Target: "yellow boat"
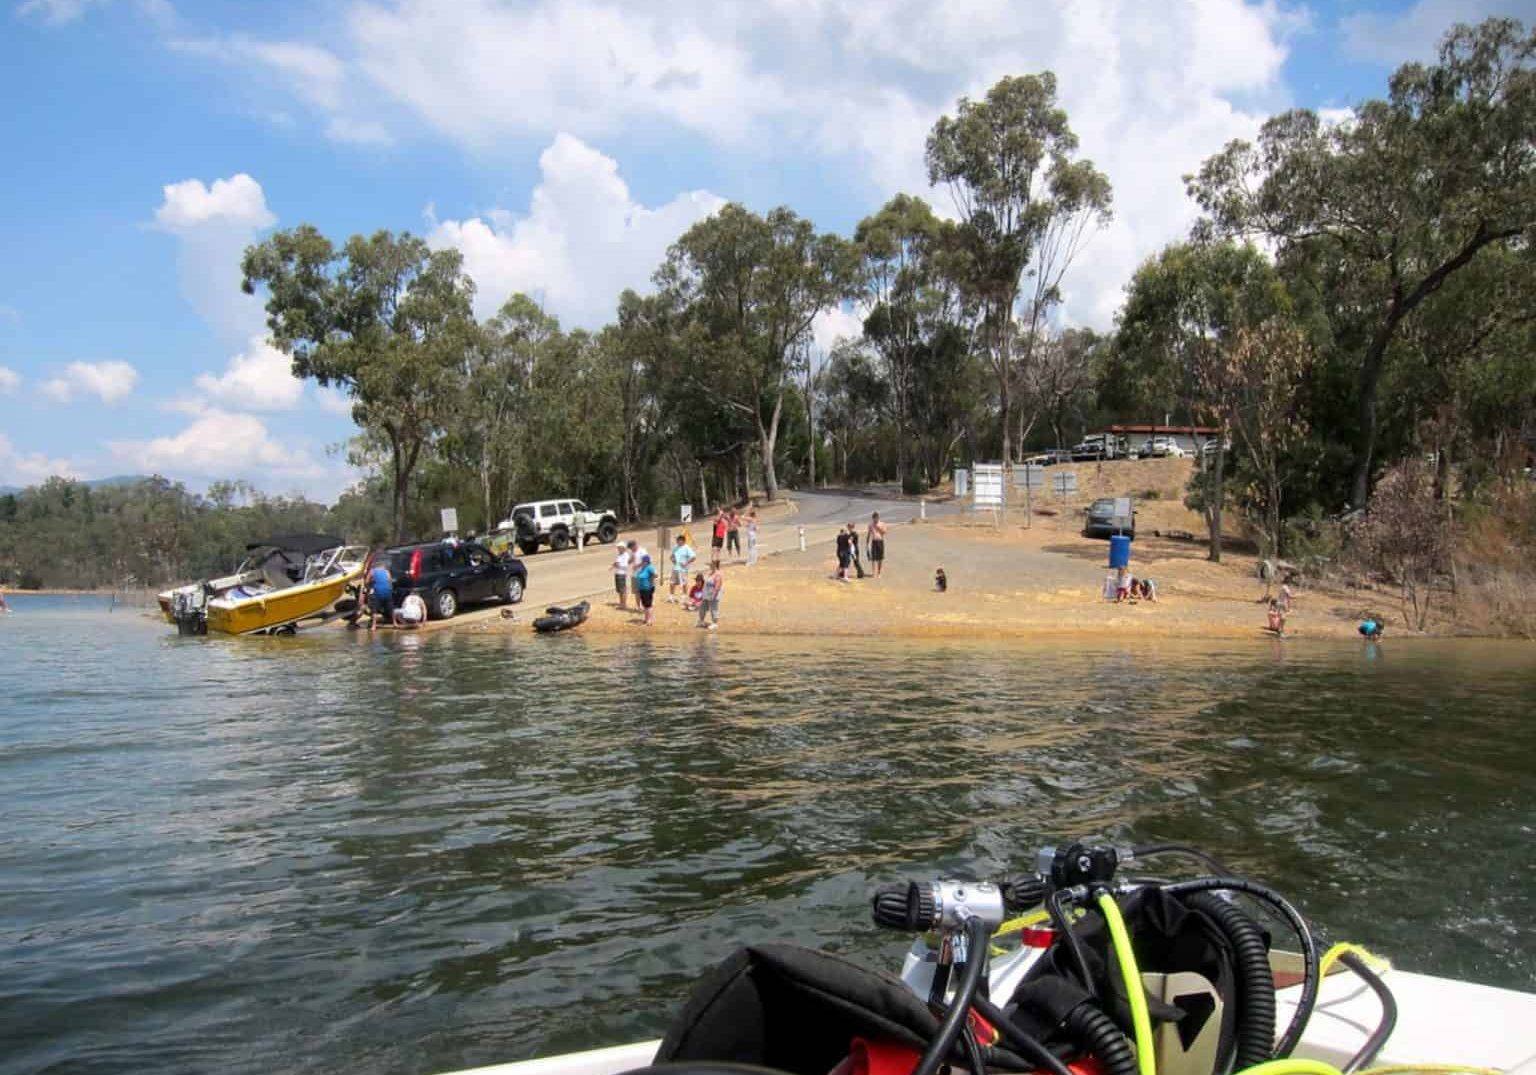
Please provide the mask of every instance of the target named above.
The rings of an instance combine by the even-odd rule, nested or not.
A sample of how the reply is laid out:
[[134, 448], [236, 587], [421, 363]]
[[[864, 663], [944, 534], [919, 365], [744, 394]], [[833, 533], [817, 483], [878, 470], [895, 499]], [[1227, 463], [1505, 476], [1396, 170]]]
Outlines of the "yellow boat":
[[286, 535], [247, 546], [251, 555], [235, 574], [173, 589], [158, 595], [163, 613], [184, 634], [201, 634], [209, 630], [230, 634], [290, 632], [303, 621], [328, 618], [339, 613], [335, 606], [353, 587], [359, 588], [368, 553], [366, 547], [345, 545], [338, 539], [321, 535]]

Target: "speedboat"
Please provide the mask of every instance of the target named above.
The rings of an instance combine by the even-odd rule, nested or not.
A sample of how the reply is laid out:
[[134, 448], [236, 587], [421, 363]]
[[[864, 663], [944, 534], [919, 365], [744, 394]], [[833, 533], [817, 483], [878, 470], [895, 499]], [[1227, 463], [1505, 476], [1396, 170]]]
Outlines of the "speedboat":
[[203, 634], [210, 630], [230, 634], [288, 633], [307, 621], [318, 621], [349, 612], [353, 606], [337, 607], [350, 589], [358, 587], [368, 558], [367, 547], [348, 545], [336, 537], [314, 534], [287, 534], [248, 544], [248, 557], [233, 574], [176, 588], [157, 595], [163, 614], [184, 634]]
[[[911, 1075], [1047, 1072], [1059, 1075], [1385, 1075], [1423, 1072], [1438, 1075], [1536, 1075], [1536, 995], [1399, 970], [1355, 944], [1339, 943], [1322, 950], [1304, 918], [1274, 889], [1235, 875], [1196, 849], [1174, 843], [1121, 849], [1072, 844], [1041, 851], [1036, 871], [991, 881], [939, 878], [884, 886], [873, 895], [873, 920], [883, 928], [916, 935], [899, 976], [871, 971], [840, 957], [787, 944], [763, 943], [740, 949], [702, 977], [662, 1039], [478, 1068], [459, 1075]], [[1210, 875], [1181, 881], [1123, 875], [1121, 866], [1171, 853], [1200, 858], [1213, 867]], [[1271, 951], [1266, 919], [1294, 936], [1300, 952]]]

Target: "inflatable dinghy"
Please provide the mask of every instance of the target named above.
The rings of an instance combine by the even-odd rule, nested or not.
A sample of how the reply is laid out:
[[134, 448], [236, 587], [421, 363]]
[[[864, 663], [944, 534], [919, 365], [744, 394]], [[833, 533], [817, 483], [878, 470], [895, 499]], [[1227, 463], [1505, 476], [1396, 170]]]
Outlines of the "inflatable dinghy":
[[574, 628], [584, 623], [588, 615], [590, 607], [588, 602], [584, 601], [576, 605], [564, 608], [553, 606], [546, 609], [546, 614], [532, 621], [534, 630], [541, 633], [551, 633]]

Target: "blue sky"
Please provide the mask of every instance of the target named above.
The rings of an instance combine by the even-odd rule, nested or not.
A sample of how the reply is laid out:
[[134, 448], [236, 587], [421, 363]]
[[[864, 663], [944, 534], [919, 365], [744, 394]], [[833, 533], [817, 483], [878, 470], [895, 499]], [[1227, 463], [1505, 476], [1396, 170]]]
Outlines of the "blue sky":
[[[756, 3], [444, 0], [250, 4], [210, 0], [5, 0], [0, 13], [0, 146], [0, 228], [11, 256], [0, 261], [0, 485], [25, 484], [57, 472], [89, 477], [158, 471], [200, 490], [217, 477], [248, 477], [266, 490], [332, 497], [352, 478], [334, 449], [352, 432], [343, 401], [287, 377], [284, 359], [264, 343], [259, 303], [237, 293], [239, 250], [272, 229], [310, 221], [335, 238], [374, 228], [408, 229], [463, 250], [486, 314], [516, 289], [537, 295], [568, 324], [601, 324], [622, 286], [642, 287], [670, 241], [728, 199], [762, 210], [781, 203], [843, 233], [899, 189], [926, 194], [921, 143], [935, 117], [1004, 75], [1053, 68], [1083, 149], [1115, 183], [1116, 219], [1085, 252], [1068, 281], [1067, 317], [1107, 326], [1134, 265], [1185, 230], [1193, 215], [1178, 178], [1230, 138], [1251, 134], [1269, 113], [1288, 107], [1341, 108], [1381, 93], [1397, 61], [1428, 57], [1447, 25], [1497, 12], [1536, 20], [1536, 0], [1433, 0], [1289, 4], [1214, 0], [891, 0], [760, 0]], [[855, 323], [845, 312], [819, 326], [825, 340]]]

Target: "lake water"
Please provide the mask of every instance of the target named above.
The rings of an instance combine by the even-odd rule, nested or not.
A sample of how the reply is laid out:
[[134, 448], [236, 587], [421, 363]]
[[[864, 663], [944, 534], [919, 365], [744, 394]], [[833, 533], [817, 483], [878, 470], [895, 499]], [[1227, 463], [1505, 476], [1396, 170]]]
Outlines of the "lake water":
[[1039, 844], [1079, 836], [1192, 841], [1289, 894], [1329, 939], [1353, 938], [1392, 955], [1400, 966], [1532, 990], [1536, 980], [1536, 648], [1478, 642], [1354, 644], [1111, 642], [1089, 648], [756, 640], [719, 633], [668, 641], [591, 636], [382, 635], [328, 631], [287, 640], [181, 639], [143, 614], [85, 600], [18, 597], [0, 631], [0, 1072], [428, 1072], [656, 1036], [698, 972], [739, 943], [780, 938], [833, 949], [894, 969], [905, 944], [868, 925], [867, 892], [880, 879], [1028, 866]]

